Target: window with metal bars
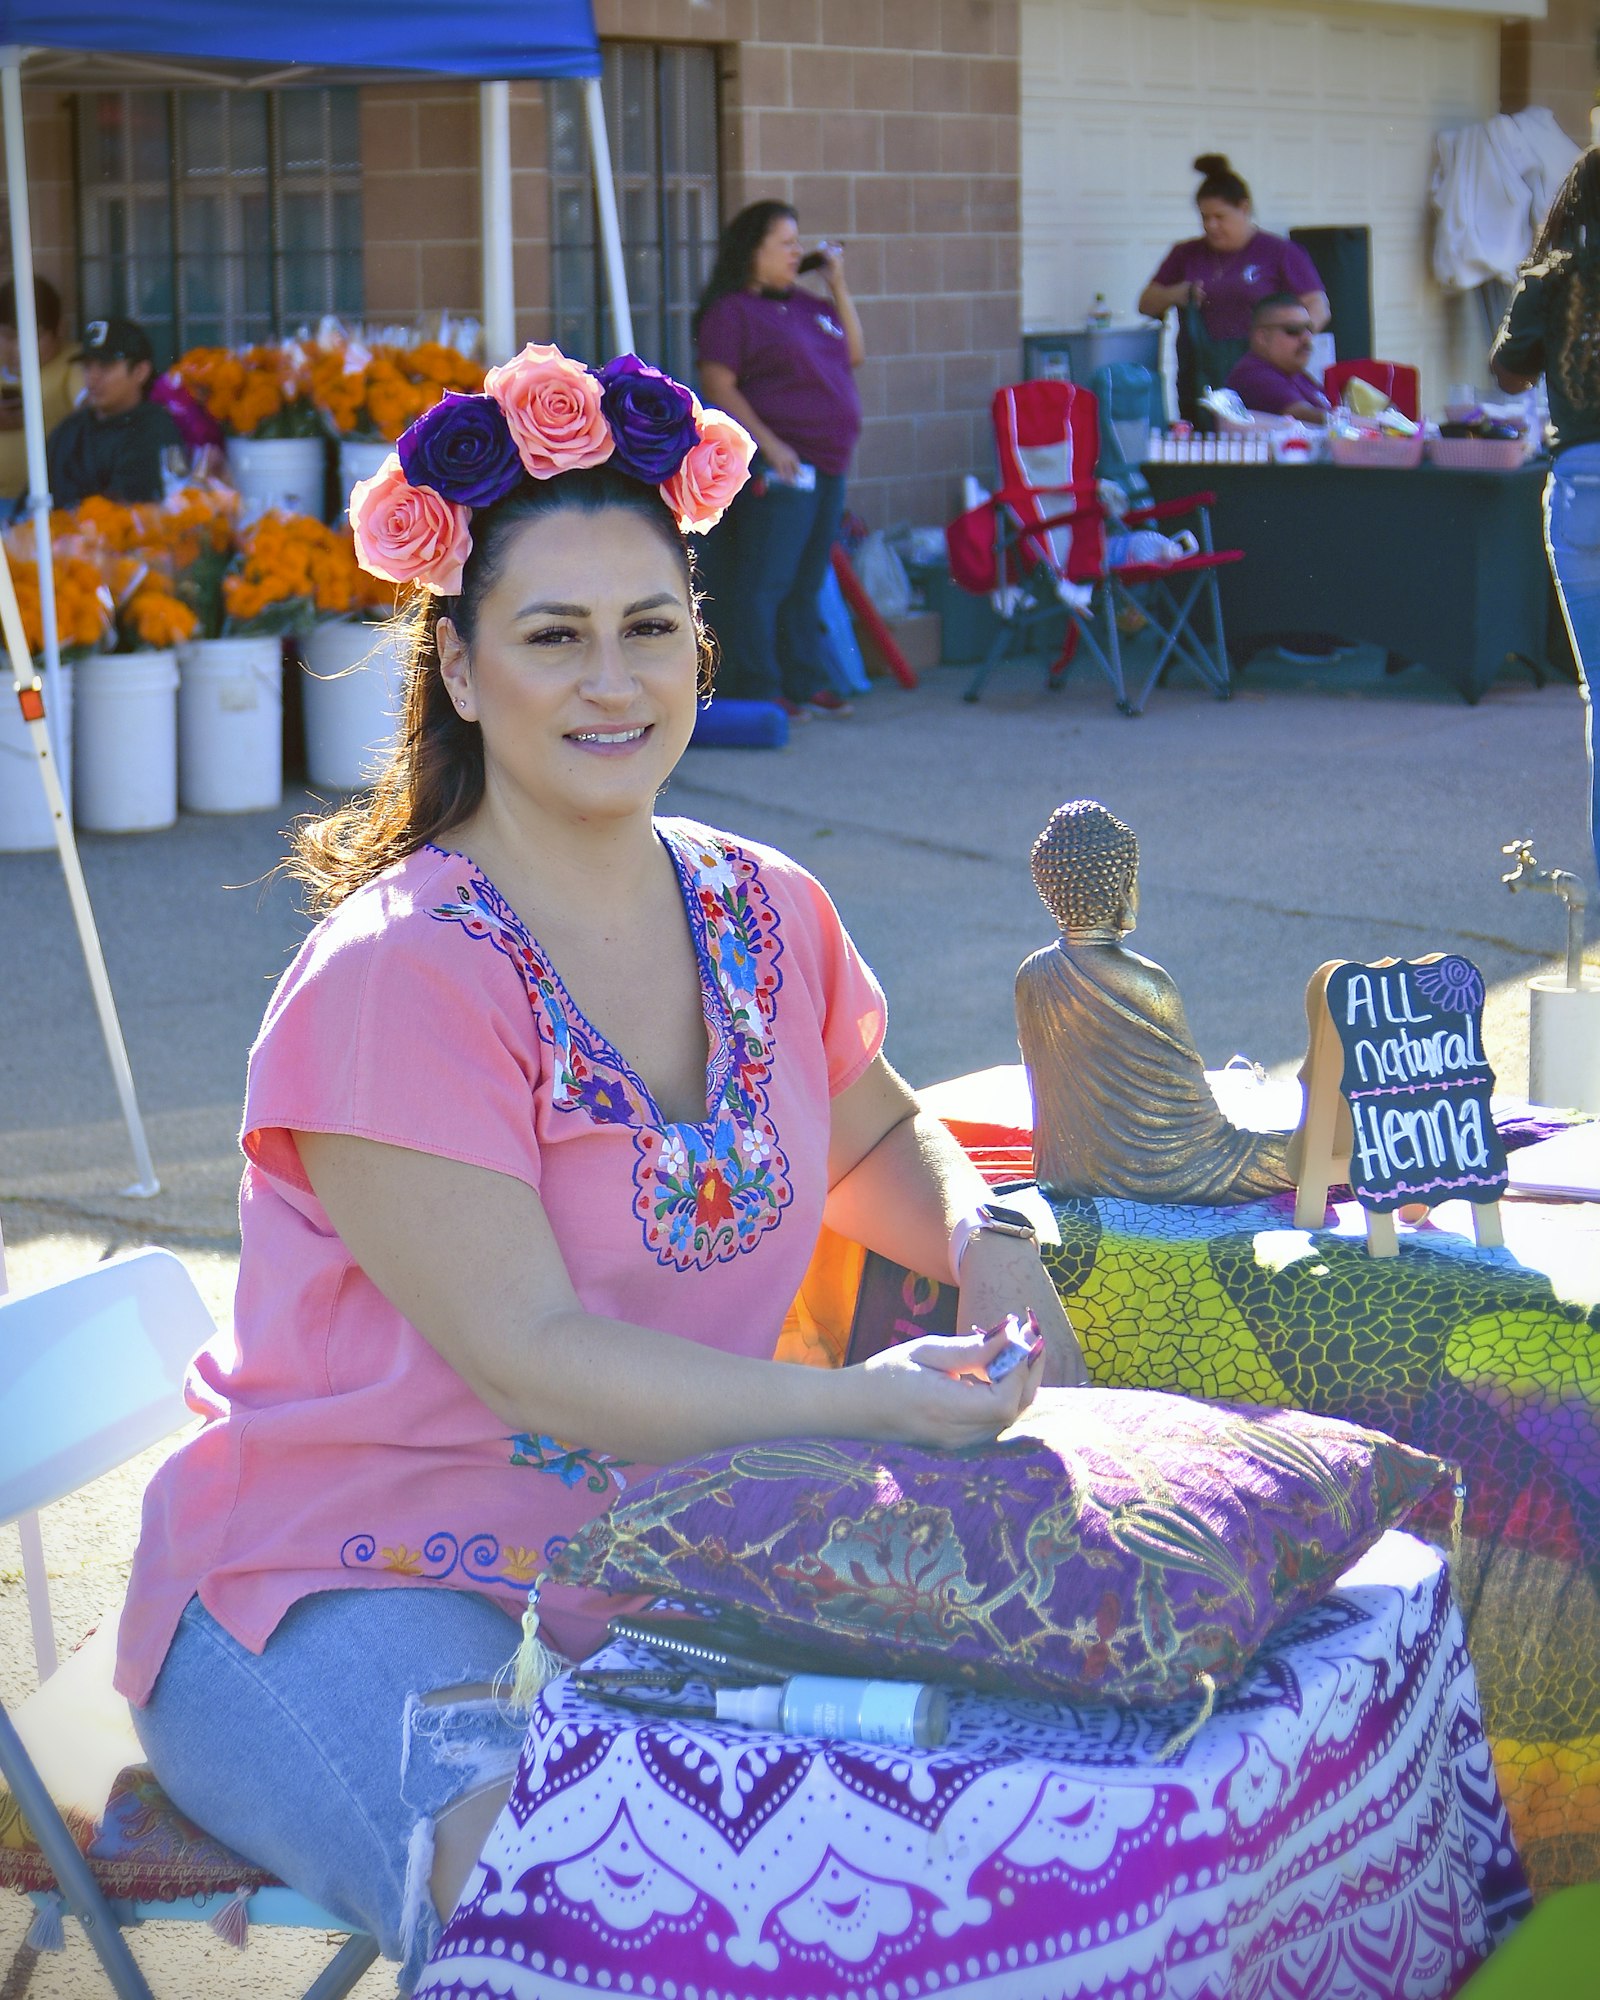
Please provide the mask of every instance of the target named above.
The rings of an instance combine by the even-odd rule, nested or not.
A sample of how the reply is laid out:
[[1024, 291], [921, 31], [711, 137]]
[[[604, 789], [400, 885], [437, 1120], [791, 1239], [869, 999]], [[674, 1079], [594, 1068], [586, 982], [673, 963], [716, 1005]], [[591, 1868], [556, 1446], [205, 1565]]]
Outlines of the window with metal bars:
[[152, 339], [160, 366], [191, 345], [248, 343], [295, 331], [329, 313], [359, 316], [363, 303], [359, 98], [354, 86], [287, 90], [128, 90], [81, 93], [75, 101], [80, 320], [123, 314], [142, 323]]
[[[720, 224], [717, 58], [711, 47], [602, 44], [604, 97], [626, 275], [638, 352], [680, 379], [690, 379], [694, 361], [689, 319], [714, 259]], [[563, 350], [594, 362], [610, 356], [612, 344], [582, 86], [559, 80], [548, 85], [549, 110], [553, 337]]]

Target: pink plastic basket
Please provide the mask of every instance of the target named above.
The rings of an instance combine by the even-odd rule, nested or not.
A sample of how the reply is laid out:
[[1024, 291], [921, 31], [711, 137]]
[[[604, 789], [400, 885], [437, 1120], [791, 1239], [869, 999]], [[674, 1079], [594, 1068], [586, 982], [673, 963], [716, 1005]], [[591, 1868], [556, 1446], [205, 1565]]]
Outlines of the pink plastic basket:
[[1427, 439], [1427, 455], [1430, 462], [1443, 468], [1480, 471], [1517, 469], [1527, 456], [1526, 442], [1522, 439], [1500, 440], [1436, 437]]
[[1413, 468], [1422, 462], [1424, 441], [1420, 432], [1412, 437], [1379, 435], [1350, 438], [1335, 431], [1330, 438], [1330, 455], [1335, 465], [1358, 467], [1390, 467]]

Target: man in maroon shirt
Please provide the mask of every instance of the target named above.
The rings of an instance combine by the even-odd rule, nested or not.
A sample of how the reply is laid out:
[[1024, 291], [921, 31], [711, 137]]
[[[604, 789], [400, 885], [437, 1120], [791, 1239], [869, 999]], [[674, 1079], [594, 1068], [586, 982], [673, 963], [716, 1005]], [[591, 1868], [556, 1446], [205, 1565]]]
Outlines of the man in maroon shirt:
[[1252, 315], [1249, 352], [1230, 371], [1226, 383], [1252, 411], [1293, 418], [1308, 425], [1325, 426], [1332, 406], [1318, 383], [1307, 371], [1315, 332], [1311, 315], [1297, 295], [1279, 292], [1259, 302]]

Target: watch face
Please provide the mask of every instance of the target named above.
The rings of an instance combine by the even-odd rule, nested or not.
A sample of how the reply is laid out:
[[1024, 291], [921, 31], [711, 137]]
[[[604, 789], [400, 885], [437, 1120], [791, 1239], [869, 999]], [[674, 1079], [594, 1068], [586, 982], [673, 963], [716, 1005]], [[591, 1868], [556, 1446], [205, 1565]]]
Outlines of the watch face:
[[1030, 1237], [1035, 1235], [1033, 1223], [1025, 1213], [1016, 1209], [993, 1203], [982, 1204], [978, 1211], [984, 1222], [992, 1227], [1025, 1231]]

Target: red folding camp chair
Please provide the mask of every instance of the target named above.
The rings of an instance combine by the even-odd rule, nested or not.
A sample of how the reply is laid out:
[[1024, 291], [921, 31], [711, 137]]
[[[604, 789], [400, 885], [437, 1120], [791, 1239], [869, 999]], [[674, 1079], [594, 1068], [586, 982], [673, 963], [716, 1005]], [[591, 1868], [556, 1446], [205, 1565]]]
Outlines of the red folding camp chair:
[[[1175, 664], [1187, 665], [1219, 699], [1231, 690], [1216, 571], [1244, 552], [1213, 550], [1208, 507], [1215, 496], [1207, 491], [1129, 510], [1114, 530], [1137, 529], [1192, 516], [1198, 551], [1167, 565], [1144, 563], [1112, 567], [1106, 562], [1108, 515], [1096, 488], [1100, 422], [1095, 396], [1079, 385], [1040, 379], [1001, 388], [991, 402], [1002, 486], [992, 499], [951, 524], [947, 533], [953, 579], [966, 590], [993, 595], [1002, 628], [963, 696], [975, 703], [990, 673], [1020, 633], [1039, 623], [1067, 615], [1066, 642], [1049, 671], [1048, 686], [1061, 685], [1081, 639], [1110, 682], [1120, 709], [1131, 716], [1140, 713], [1151, 690]], [[1131, 613], [1154, 630], [1156, 655], [1135, 695], [1124, 680], [1119, 616]], [[1198, 632], [1192, 614], [1204, 598], [1210, 634]]]
[[1324, 392], [1331, 403], [1339, 404], [1347, 381], [1358, 379], [1379, 390], [1398, 412], [1414, 422], [1420, 421], [1420, 381], [1418, 369], [1411, 366], [1367, 358], [1334, 363], [1324, 374]]

